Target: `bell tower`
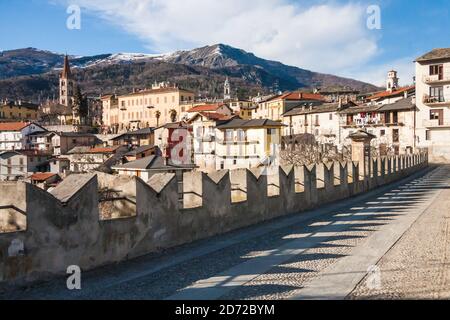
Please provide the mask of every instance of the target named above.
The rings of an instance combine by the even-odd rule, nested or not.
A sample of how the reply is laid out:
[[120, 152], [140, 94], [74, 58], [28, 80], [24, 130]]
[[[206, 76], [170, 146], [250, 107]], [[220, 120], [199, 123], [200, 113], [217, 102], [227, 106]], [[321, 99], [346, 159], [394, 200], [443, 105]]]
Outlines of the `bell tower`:
[[386, 90], [390, 92], [394, 91], [394, 90], [398, 89], [399, 83], [399, 79], [397, 75], [397, 71], [393, 70], [392, 70], [388, 72], [388, 76], [386, 84]]
[[230, 83], [228, 77], [227, 77], [224, 84], [224, 100], [230, 100], [231, 98], [231, 88]]
[[64, 58], [64, 64], [62, 73], [60, 74], [59, 89], [59, 95], [60, 97], [59, 102], [60, 104], [68, 107], [72, 107], [73, 102], [74, 90], [74, 82], [72, 78], [68, 56], [66, 55]]

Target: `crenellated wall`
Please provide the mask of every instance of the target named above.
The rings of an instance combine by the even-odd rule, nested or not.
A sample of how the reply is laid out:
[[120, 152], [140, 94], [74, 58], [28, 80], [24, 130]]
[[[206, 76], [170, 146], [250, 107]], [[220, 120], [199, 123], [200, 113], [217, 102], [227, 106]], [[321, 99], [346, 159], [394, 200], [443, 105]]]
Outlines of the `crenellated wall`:
[[361, 176], [358, 163], [331, 163], [300, 167], [287, 166], [269, 170], [262, 168], [247, 170], [219, 171], [208, 174], [199, 172], [184, 173], [182, 177], [167, 173], [154, 175], [147, 183], [138, 178], [112, 176], [100, 173], [69, 176], [50, 193], [23, 182], [0, 184], [0, 214], [16, 209], [18, 216], [26, 216], [25, 230], [0, 234], [0, 283], [21, 283], [49, 278], [65, 274], [68, 265], [77, 265], [86, 270], [140, 256], [251, 225], [286, 215], [298, 213], [337, 200], [344, 199], [405, 177], [414, 172], [425, 168], [428, 164], [427, 153], [389, 158], [373, 159], [371, 177]]

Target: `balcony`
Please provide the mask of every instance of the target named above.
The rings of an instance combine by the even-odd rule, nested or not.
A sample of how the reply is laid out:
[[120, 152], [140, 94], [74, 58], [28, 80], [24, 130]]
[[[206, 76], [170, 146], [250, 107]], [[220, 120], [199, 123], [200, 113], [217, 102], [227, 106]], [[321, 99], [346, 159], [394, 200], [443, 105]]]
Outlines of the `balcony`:
[[447, 74], [443, 75], [427, 75], [423, 76], [422, 80], [423, 82], [424, 83], [428, 85], [437, 85], [450, 84], [450, 74]]
[[423, 126], [427, 128], [450, 128], [450, 120], [440, 121], [436, 119], [437, 120], [424, 120], [423, 122]]
[[433, 97], [426, 94], [425, 94], [423, 98], [423, 103], [428, 106], [431, 107], [435, 107], [450, 106], [450, 101], [449, 97], [439, 96]]

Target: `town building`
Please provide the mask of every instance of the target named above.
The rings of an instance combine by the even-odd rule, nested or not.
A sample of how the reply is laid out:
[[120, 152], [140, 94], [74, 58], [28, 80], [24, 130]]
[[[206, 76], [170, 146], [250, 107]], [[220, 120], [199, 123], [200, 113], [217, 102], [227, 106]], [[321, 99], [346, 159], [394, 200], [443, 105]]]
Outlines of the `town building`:
[[177, 122], [180, 117], [186, 110], [186, 102], [194, 101], [194, 93], [180, 88], [167, 82], [154, 84], [151, 89], [147, 89], [120, 96], [118, 97], [119, 109], [119, 132], [123, 132], [151, 127], [158, 127], [171, 122]]
[[[192, 135], [193, 139], [192, 143], [185, 142], [184, 149], [188, 149], [192, 146], [193, 161], [202, 171], [212, 171], [216, 170], [216, 126], [222, 121], [227, 121], [233, 118], [235, 116], [226, 115], [218, 113], [199, 112], [189, 120], [189, 124], [192, 125]], [[174, 142], [178, 144], [178, 141]]]
[[39, 105], [28, 102], [20, 101], [22, 100], [14, 101], [8, 101], [8, 100], [0, 102], [0, 122], [5, 120], [10, 121], [37, 121], [39, 114]]
[[230, 108], [228, 104], [222, 103], [215, 103], [213, 104], [204, 104], [195, 106], [187, 110], [185, 119], [188, 120], [195, 116], [197, 114], [202, 112], [206, 113], [210, 113], [221, 114], [226, 116], [230, 116], [234, 114], [234, 111]]
[[30, 178], [31, 184], [35, 185], [42, 189], [47, 190], [52, 187], [54, 187], [61, 181], [61, 177], [57, 174], [49, 172], [44, 172], [46, 173], [37, 173], [33, 174]]
[[138, 130], [127, 132], [119, 135], [111, 139], [114, 146], [119, 146], [117, 145], [132, 147], [137, 147], [145, 145], [154, 145], [155, 141], [155, 128], [144, 128]]
[[298, 92], [289, 92], [283, 94], [274, 96], [260, 102], [259, 103], [257, 108], [254, 113], [253, 118], [256, 119], [270, 119], [276, 121], [282, 121], [283, 117], [282, 115], [292, 109], [301, 105], [309, 106], [313, 106], [322, 104], [325, 102], [325, 98], [319, 94], [308, 93]]
[[314, 138], [314, 141], [321, 144], [326, 144], [341, 145], [347, 136], [345, 136], [341, 127], [341, 115], [339, 112], [353, 106], [358, 106], [353, 102], [350, 101], [346, 103], [339, 102], [335, 103], [326, 103], [321, 105], [303, 106], [294, 108], [283, 115], [283, 122], [286, 126], [283, 131], [284, 141], [285, 144], [294, 144], [303, 140], [305, 135], [309, 135]]
[[119, 119], [119, 103], [118, 99], [116, 95], [106, 95], [101, 97], [103, 117], [102, 115], [103, 131], [107, 133], [118, 133], [120, 124]]
[[[162, 127], [155, 129], [155, 145], [158, 149], [169, 162], [174, 162], [181, 159], [184, 159], [185, 154], [189, 156], [192, 149], [192, 136], [193, 128], [191, 124], [183, 121], [175, 123], [169, 123]], [[185, 162], [193, 163], [193, 157], [191, 157]]]
[[192, 165], [176, 165], [172, 163], [165, 158], [161, 156], [152, 155], [148, 157], [143, 158], [130, 162], [120, 165], [113, 166], [112, 170], [116, 171], [119, 175], [135, 176], [147, 181], [155, 174], [160, 173], [182, 173], [188, 171], [192, 171], [195, 167]]
[[[415, 141], [416, 131], [416, 100], [414, 96], [408, 96], [389, 104], [370, 104], [358, 105], [347, 108], [339, 112], [341, 116], [341, 127], [343, 130], [340, 137], [347, 137], [361, 128], [365, 129], [369, 133], [377, 137], [372, 140], [372, 146], [376, 148], [381, 155], [394, 154], [401, 154], [412, 153], [416, 147]], [[347, 140], [347, 144], [351, 143]]]
[[106, 167], [110, 167], [120, 161], [125, 153], [129, 150], [128, 149], [120, 146], [113, 147], [76, 147], [69, 151], [64, 157], [68, 158], [70, 162], [70, 171], [74, 173], [79, 173], [90, 172], [104, 166]]
[[208, 113], [198, 113], [190, 122], [193, 128], [193, 152], [195, 165], [201, 170], [206, 172], [224, 169], [247, 168], [254, 168], [269, 163], [273, 158], [277, 156], [278, 149], [281, 145], [281, 128], [284, 126], [279, 122], [266, 119], [256, 119], [248, 120], [242, 119], [236, 116], [228, 116], [220, 114]]
[[152, 145], [145, 145], [138, 147], [130, 151], [124, 155], [124, 159], [128, 162], [136, 161], [137, 160], [154, 155], [157, 153], [156, 147]]
[[58, 156], [66, 154], [69, 151], [78, 146], [92, 147], [100, 143], [99, 139], [93, 134], [86, 133], [70, 132], [54, 132], [51, 138], [51, 145], [53, 148], [53, 155]]
[[48, 171], [48, 159], [51, 157], [47, 154], [43, 154], [37, 151], [27, 150], [17, 150], [15, 151], [7, 151], [0, 154], [0, 180], [5, 181], [15, 181], [25, 179], [36, 172]]
[[46, 130], [39, 125], [35, 123], [21, 122], [9, 122], [1, 123], [0, 121], [0, 151], [17, 150], [25, 150], [32, 149], [32, 144], [29, 135], [39, 132], [46, 132]]
[[417, 119], [417, 142], [419, 147], [424, 148], [428, 148], [430, 156], [430, 160], [436, 162], [450, 162], [450, 48], [444, 48], [433, 50], [416, 59], [415, 63], [416, 67]]

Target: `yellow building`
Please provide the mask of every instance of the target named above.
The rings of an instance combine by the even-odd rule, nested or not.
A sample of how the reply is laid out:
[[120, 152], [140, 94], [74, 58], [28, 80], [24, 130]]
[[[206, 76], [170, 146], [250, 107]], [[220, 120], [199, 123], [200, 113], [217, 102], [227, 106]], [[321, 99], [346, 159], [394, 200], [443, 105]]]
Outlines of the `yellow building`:
[[19, 101], [14, 102], [10, 101], [0, 103], [0, 119], [15, 120], [37, 120], [38, 118], [39, 106], [35, 104]]
[[[166, 83], [160, 83], [152, 85], [152, 89], [147, 89], [118, 97], [118, 114], [119, 132], [139, 129], [149, 127], [158, 127], [169, 123], [178, 121], [187, 108], [186, 103], [193, 101], [195, 96], [193, 92], [181, 89], [173, 85]], [[108, 102], [103, 100], [104, 111], [104, 119], [106, 124], [106, 118], [110, 119], [115, 116], [109, 107], [109, 113], [106, 105]], [[111, 123], [111, 120], [107, 120]]]

